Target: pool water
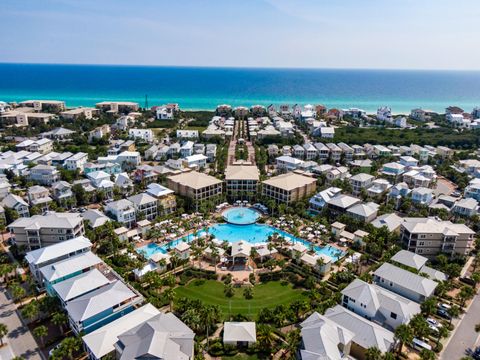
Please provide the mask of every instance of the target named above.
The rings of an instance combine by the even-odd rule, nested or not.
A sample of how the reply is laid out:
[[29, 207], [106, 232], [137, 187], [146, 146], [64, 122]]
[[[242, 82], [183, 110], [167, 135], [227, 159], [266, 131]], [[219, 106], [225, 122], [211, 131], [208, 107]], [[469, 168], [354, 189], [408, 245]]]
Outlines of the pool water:
[[[227, 241], [231, 243], [243, 240], [253, 244], [257, 244], [266, 243], [270, 235], [277, 233], [288, 241], [295, 243], [299, 242], [310, 248], [310, 242], [296, 237], [272, 226], [260, 224], [240, 225], [227, 223], [213, 225], [205, 230], [198, 233], [197, 236], [201, 236], [207, 232], [214, 235], [216, 239], [223, 241]], [[164, 245], [159, 245], [152, 243], [138, 248], [137, 252], [142, 253], [148, 258], [159, 252], [165, 254], [179, 243], [183, 241], [189, 242], [194, 239], [194, 234], [189, 235], [170, 242]], [[334, 247], [328, 245], [323, 247], [315, 246], [314, 251], [318, 254], [322, 254], [330, 257], [335, 261], [344, 256], [344, 252]]]
[[224, 218], [228, 223], [242, 225], [250, 224], [254, 224], [258, 219], [260, 215], [257, 211], [250, 208], [239, 207], [236, 207], [225, 210], [222, 214]]

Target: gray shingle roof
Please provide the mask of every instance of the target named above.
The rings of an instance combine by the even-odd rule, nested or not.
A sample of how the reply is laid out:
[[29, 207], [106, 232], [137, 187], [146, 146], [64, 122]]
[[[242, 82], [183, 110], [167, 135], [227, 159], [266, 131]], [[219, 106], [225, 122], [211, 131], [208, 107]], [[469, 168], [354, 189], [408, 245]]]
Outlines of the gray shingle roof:
[[433, 294], [435, 289], [438, 284], [436, 282], [413, 273], [388, 263], [385, 263], [373, 273], [378, 276], [386, 280], [405, 288], [427, 297]]

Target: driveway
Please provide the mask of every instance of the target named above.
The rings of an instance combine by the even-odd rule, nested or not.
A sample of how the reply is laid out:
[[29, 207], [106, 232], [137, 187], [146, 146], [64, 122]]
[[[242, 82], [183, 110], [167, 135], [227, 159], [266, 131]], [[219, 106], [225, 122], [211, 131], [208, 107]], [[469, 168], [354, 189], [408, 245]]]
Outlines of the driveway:
[[4, 324], [8, 327], [9, 332], [4, 341], [9, 344], [10, 349], [16, 356], [20, 356], [29, 360], [41, 360], [43, 359], [38, 350], [37, 344], [27, 327], [23, 325], [16, 311], [16, 307], [12, 300], [9, 297], [3, 285], [0, 289], [0, 322]]
[[468, 348], [474, 348], [478, 342], [480, 334], [475, 332], [475, 325], [480, 322], [480, 297], [477, 293], [470, 306], [457, 325], [456, 330], [441, 354], [440, 359], [448, 360], [461, 359], [465, 354], [465, 350]]

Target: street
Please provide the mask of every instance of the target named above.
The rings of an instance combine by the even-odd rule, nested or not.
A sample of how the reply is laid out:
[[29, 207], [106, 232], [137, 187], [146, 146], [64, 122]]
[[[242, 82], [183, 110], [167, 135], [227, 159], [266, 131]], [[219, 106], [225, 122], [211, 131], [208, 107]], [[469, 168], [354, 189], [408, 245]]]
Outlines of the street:
[[444, 350], [441, 354], [440, 359], [447, 360], [454, 360], [461, 359], [465, 354], [465, 350], [468, 348], [474, 348], [478, 341], [480, 334], [475, 332], [475, 325], [480, 322], [480, 296], [477, 294], [473, 300], [467, 312], [463, 316], [460, 322], [457, 326], [455, 333], [450, 339]]
[[[0, 322], [4, 324], [8, 327], [8, 334], [3, 340], [8, 343], [11, 350], [16, 356], [20, 356], [29, 360], [41, 360], [42, 358], [39, 353], [37, 344], [27, 327], [23, 325], [16, 311], [15, 305], [11, 299], [9, 299], [5, 287], [0, 287]], [[5, 352], [0, 352], [0, 359], [4, 360]]]

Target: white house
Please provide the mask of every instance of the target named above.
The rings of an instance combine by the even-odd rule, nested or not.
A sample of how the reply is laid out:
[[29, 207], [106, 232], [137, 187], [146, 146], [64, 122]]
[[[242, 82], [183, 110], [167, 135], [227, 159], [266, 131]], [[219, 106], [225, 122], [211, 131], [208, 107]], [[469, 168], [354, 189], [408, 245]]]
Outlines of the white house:
[[367, 283], [359, 279], [356, 279], [341, 291], [342, 295], [342, 306], [355, 313], [390, 329], [394, 329], [403, 324], [407, 324], [414, 315], [418, 314], [421, 310], [419, 304], [402, 296], [374, 284]]
[[150, 129], [146, 129], [133, 128], [129, 129], [129, 137], [136, 139], [141, 139], [147, 142], [153, 142], [154, 138], [154, 135], [152, 130]]
[[81, 172], [83, 172], [84, 166], [87, 163], [88, 159], [88, 154], [82, 152], [78, 152], [73, 155], [65, 160], [64, 165], [66, 169], [71, 170], [73, 171], [78, 169]]

